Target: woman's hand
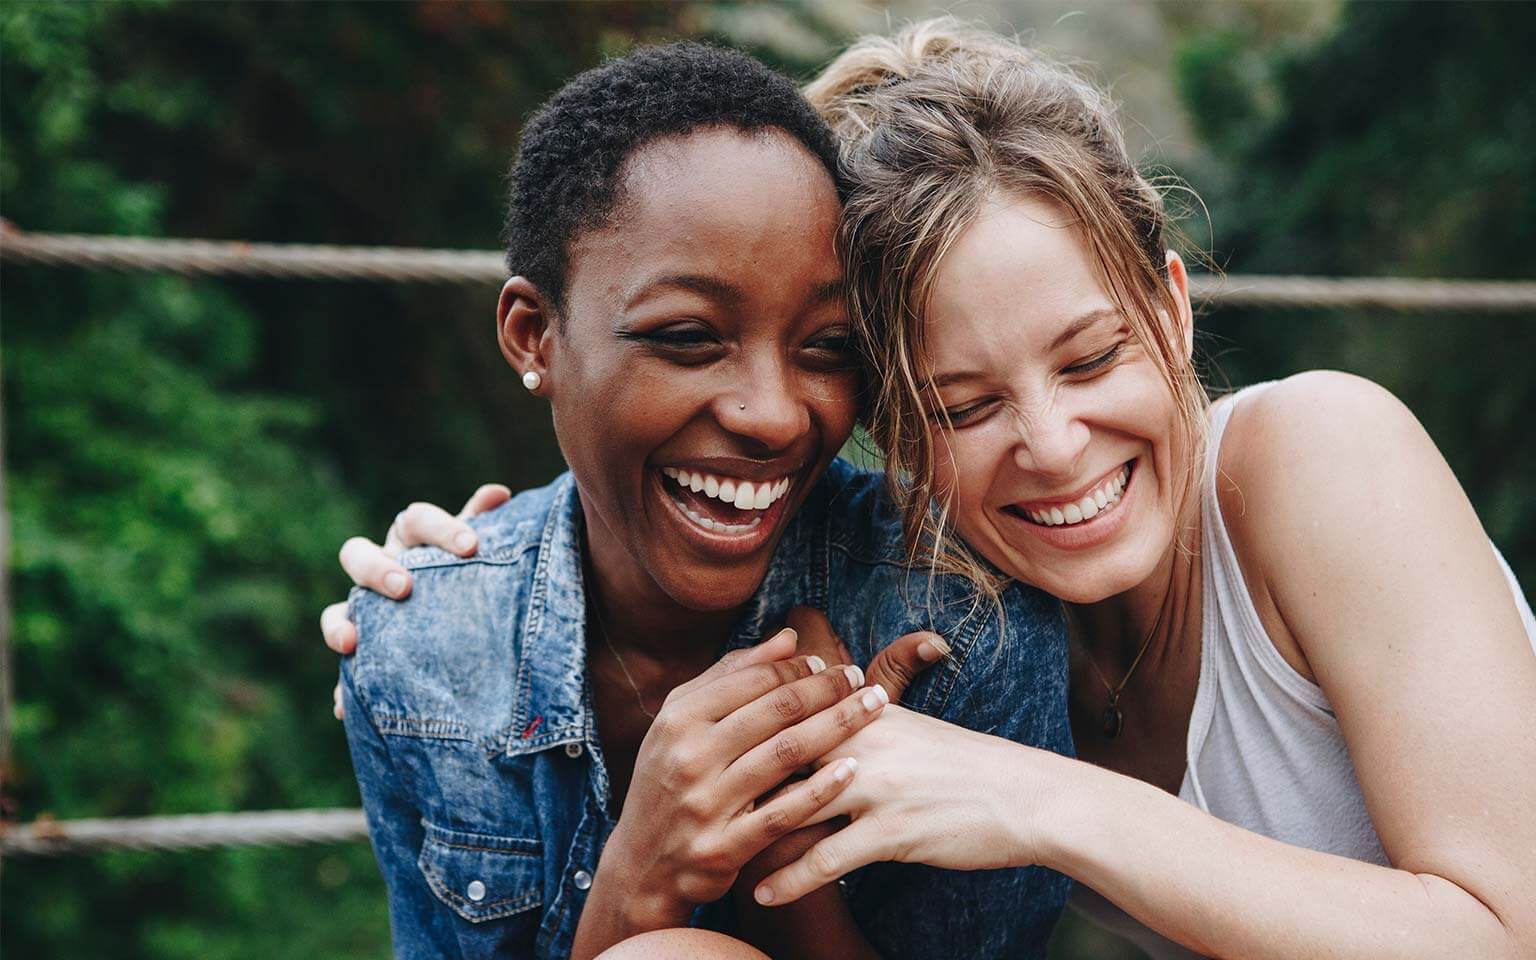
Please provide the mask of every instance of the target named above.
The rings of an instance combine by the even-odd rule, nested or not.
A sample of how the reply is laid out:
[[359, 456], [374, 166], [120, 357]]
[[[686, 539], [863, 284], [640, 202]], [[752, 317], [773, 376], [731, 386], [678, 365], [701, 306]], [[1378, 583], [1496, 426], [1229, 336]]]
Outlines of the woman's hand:
[[858, 761], [858, 781], [812, 820], [847, 815], [850, 825], [818, 842], [795, 862], [771, 874], [755, 891], [756, 901], [767, 906], [789, 903], [861, 866], [880, 861], [902, 861], [963, 870], [1032, 865], [1038, 861], [1037, 824], [1046, 798], [1072, 762], [1046, 752], [985, 735], [893, 705], [887, 708], [879, 722], [866, 727], [825, 758], [828, 764], [848, 757]]
[[863, 673], [856, 666], [830, 668], [817, 656], [796, 656], [796, 634], [788, 628], [756, 647], [733, 653], [670, 693], [641, 745], [620, 820], [603, 851], [573, 953], [585, 956], [643, 930], [685, 924], [695, 906], [725, 896], [743, 865], [778, 838], [820, 813], [853, 780], [856, 761], [830, 762], [800, 784], [761, 803], [757, 801], [800, 768], [831, 751], [880, 715], [889, 700], [881, 687], [862, 687]]
[[[478, 540], [472, 529], [464, 521], [499, 506], [511, 498], [511, 490], [500, 484], [481, 485], [466, 502], [457, 516], [450, 515], [440, 507], [422, 502], [413, 503], [398, 514], [388, 529], [383, 547], [363, 536], [352, 537], [343, 544], [339, 556], [342, 567], [355, 584], [397, 600], [407, 597], [412, 587], [410, 574], [394, 560], [405, 549], [416, 546], [435, 546], [461, 556], [472, 556], [478, 548]], [[349, 655], [355, 650], [357, 639], [356, 629], [347, 616], [347, 604], [345, 600], [325, 606], [320, 618], [322, 633], [327, 645], [338, 654]], [[343, 717], [339, 684], [333, 692], [333, 712], [338, 720]]]
[[[950, 646], [939, 634], [928, 631], [920, 631], [901, 636], [876, 654], [866, 670], [867, 684], [882, 686], [892, 703], [900, 703], [908, 687], [917, 676], [950, 653]], [[796, 631], [799, 639], [798, 653], [821, 656], [828, 664], [851, 664], [854, 660], [823, 612], [814, 608], [801, 606], [790, 610], [786, 618], [788, 626]]]

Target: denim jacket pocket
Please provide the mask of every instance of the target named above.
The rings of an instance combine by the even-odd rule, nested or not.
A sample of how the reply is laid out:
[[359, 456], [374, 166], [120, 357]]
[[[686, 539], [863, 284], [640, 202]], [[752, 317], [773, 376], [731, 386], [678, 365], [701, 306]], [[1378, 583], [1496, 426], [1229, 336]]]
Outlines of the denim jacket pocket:
[[465, 920], [476, 924], [508, 917], [536, 909], [542, 905], [542, 844], [539, 840], [504, 837], [445, 829], [423, 820], [424, 839], [418, 865], [429, 887], [437, 898]]

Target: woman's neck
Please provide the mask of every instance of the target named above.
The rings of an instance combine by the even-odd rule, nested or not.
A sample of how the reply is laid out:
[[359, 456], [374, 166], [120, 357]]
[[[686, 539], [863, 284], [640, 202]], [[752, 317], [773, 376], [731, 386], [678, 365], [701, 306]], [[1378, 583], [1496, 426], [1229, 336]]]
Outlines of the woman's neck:
[[1148, 577], [1121, 593], [1087, 604], [1068, 604], [1069, 610], [1077, 625], [1081, 648], [1103, 668], [1128, 670], [1145, 645], [1147, 660], [1154, 661], [1172, 655], [1191, 631], [1199, 631], [1200, 615], [1198, 608], [1201, 567], [1198, 500], [1198, 488], [1190, 492], [1180, 516], [1188, 518]]
[[738, 607], [715, 611], [699, 611], [682, 606], [664, 592], [619, 544], [599, 532], [595, 537], [589, 523], [585, 531], [584, 574], [589, 614], [597, 619], [596, 628], [602, 632], [602, 639], [624, 654], [632, 653], [660, 665], [710, 663], [730, 638], [744, 608]]

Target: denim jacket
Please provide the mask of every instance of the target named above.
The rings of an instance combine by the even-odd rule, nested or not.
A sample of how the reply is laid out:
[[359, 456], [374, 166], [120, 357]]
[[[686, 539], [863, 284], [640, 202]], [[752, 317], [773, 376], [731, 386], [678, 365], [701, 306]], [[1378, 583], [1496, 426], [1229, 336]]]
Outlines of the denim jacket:
[[[482, 546], [468, 559], [431, 549], [412, 549], [401, 560], [413, 572], [414, 592], [402, 603], [354, 590], [350, 611], [360, 633], [357, 651], [341, 667], [347, 734], [376, 855], [387, 885], [395, 950], [399, 957], [561, 957], [568, 954], [604, 842], [612, 830], [608, 783], [586, 669], [581, 512], [574, 482], [568, 474], [472, 521]], [[915, 681], [903, 701], [916, 710], [971, 728], [1063, 753], [1072, 750], [1066, 714], [1065, 630], [1056, 600], [1018, 585], [1005, 593], [1003, 630], [990, 603], [975, 605], [960, 578], [934, 578], [906, 567], [899, 525], [879, 477], [836, 460], [789, 525], [731, 646], [758, 643], [797, 604], [821, 608], [860, 664], [903, 633], [932, 628], [950, 641], [953, 656]], [[1068, 891], [1067, 878], [1040, 868], [958, 872], [904, 864], [877, 864], [857, 872], [848, 882], [850, 910], [882, 957], [1040, 957]], [[731, 932], [729, 909], [720, 903], [697, 914], [696, 921]]]

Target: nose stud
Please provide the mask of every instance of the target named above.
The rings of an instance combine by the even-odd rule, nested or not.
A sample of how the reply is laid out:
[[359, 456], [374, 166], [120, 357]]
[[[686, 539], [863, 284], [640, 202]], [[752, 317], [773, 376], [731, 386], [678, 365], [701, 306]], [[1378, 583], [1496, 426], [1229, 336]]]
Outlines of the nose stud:
[[738, 409], [742, 411], [746, 409], [747, 405], [743, 402], [738, 404]]

